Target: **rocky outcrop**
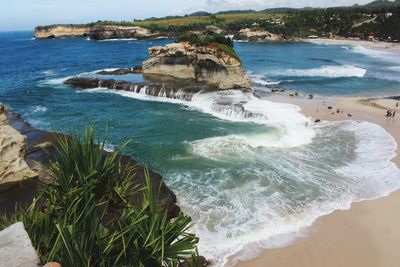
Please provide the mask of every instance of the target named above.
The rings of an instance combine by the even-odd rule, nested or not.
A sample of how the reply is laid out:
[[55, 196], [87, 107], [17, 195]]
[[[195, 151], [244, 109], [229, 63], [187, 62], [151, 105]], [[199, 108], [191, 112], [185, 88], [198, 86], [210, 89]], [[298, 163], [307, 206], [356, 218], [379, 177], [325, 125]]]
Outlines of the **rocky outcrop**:
[[34, 248], [30, 239], [22, 223], [18, 222], [1, 231], [0, 234], [0, 266], [11, 266], [38, 267], [39, 259]]
[[161, 33], [152, 32], [145, 28], [137, 26], [109, 25], [91, 24], [77, 25], [59, 24], [61, 25], [39, 26], [35, 28], [35, 39], [43, 39], [67, 37], [84, 37], [89, 36], [93, 40], [118, 39], [128, 38], [143, 39], [150, 39], [159, 37]]
[[259, 42], [272, 41], [282, 41], [283, 37], [280, 35], [271, 33], [262, 29], [254, 28], [246, 28], [241, 30], [235, 35], [235, 39], [239, 40], [243, 40]]
[[159, 37], [160, 35], [159, 33], [155, 33], [145, 28], [136, 26], [128, 26], [110, 25], [112, 26], [106, 25], [94, 25], [90, 30], [89, 37], [93, 40], [117, 39], [131, 38], [138, 39], [150, 39]]
[[96, 72], [96, 74], [105, 75], [120, 75], [133, 74], [137, 74], [142, 73], [142, 66], [136, 66], [132, 68], [122, 68], [114, 70], [104, 70]]
[[[13, 212], [16, 204], [21, 205], [26, 205], [31, 203], [38, 189], [39, 183], [51, 183], [52, 179], [44, 167], [48, 165], [55, 151], [55, 146], [57, 138], [60, 134], [41, 130], [32, 127], [17, 114], [5, 109], [2, 115], [5, 115], [9, 125], [16, 130], [18, 134], [26, 136], [27, 146], [25, 153], [25, 159], [31, 170], [37, 173], [39, 179], [30, 179], [18, 183], [14, 183], [10, 186], [4, 187], [0, 184], [0, 214]], [[150, 178], [154, 188], [153, 193], [159, 190], [159, 205], [160, 209], [167, 209], [169, 218], [177, 217], [181, 209], [176, 205], [177, 200], [176, 196], [165, 184], [160, 174], [154, 172], [149, 169]], [[136, 166], [136, 171], [132, 178], [133, 181], [140, 186], [145, 186], [144, 166], [127, 156], [121, 155], [119, 157], [122, 167], [131, 166]], [[111, 152], [103, 151], [104, 158]]]
[[37, 177], [37, 174], [31, 170], [25, 160], [25, 156], [27, 148], [25, 137], [8, 124], [8, 119], [6, 113], [9, 111], [0, 103], [0, 184], [4, 188], [23, 181], [27, 179], [31, 179]]
[[185, 42], [167, 44], [166, 46], [158, 46], [149, 48], [149, 59], [143, 63], [143, 74], [147, 74], [156, 75], [160, 77], [164, 76], [168, 76], [179, 79], [191, 80], [196, 82], [209, 84], [210, 88], [219, 89], [250, 89], [250, 82], [244, 72], [240, 61], [232, 52], [221, 49], [219, 45], [198, 46]]
[[206, 83], [194, 83], [190, 80], [177, 80], [169, 79], [162, 81], [154, 82], [148, 81], [141, 83], [135, 83], [127, 81], [110, 79], [102, 79], [86, 77], [77, 77], [66, 80], [64, 83], [72, 86], [76, 88], [87, 89], [100, 87], [110, 89], [128, 91], [137, 94], [176, 99], [187, 101], [191, 101], [193, 94], [206, 90], [210, 90]]
[[84, 37], [89, 35], [91, 26], [87, 25], [53, 25], [51, 26], [39, 26], [35, 28], [35, 38], [38, 39], [54, 38], [69, 37]]

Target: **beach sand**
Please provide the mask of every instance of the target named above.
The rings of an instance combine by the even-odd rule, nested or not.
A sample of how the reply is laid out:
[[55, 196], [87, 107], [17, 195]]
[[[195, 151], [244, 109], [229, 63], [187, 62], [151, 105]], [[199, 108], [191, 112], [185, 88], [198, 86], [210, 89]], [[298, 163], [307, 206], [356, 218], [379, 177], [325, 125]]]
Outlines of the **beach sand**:
[[386, 49], [391, 50], [400, 51], [400, 43], [396, 43], [379, 41], [370, 41], [354, 39], [340, 38], [318, 38], [314, 39], [302, 39], [302, 41], [311, 41], [329, 44], [344, 45], [362, 46], [364, 47], [376, 49]]
[[[353, 203], [349, 210], [338, 210], [320, 218], [308, 229], [307, 233], [287, 246], [282, 248], [264, 250], [257, 258], [236, 263], [234, 254], [231, 258], [230, 265], [245, 267], [327, 267], [400, 267], [400, 191], [396, 191], [389, 196], [373, 200], [369, 200]], [[315, 119], [328, 120], [352, 120], [369, 121], [381, 125], [395, 138], [398, 144], [400, 140], [400, 117], [390, 118], [385, 117], [387, 109], [395, 109], [397, 101], [388, 99], [379, 99], [371, 100], [359, 98], [339, 98], [329, 97], [309, 99], [305, 97], [291, 97], [286, 94], [274, 94], [265, 98], [270, 101], [295, 104], [301, 107], [304, 114]], [[400, 166], [400, 158], [398, 150], [397, 155], [393, 160], [396, 164]]]

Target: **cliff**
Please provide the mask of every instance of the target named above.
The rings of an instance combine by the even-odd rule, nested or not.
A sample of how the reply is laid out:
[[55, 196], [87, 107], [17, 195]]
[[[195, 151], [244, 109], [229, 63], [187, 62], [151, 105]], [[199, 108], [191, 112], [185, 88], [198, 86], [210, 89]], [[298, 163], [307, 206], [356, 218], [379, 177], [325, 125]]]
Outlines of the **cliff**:
[[[40, 183], [52, 183], [51, 177], [43, 166], [47, 166], [55, 151], [55, 146], [58, 133], [43, 131], [32, 127], [17, 114], [10, 111], [0, 103], [0, 142], [0, 176], [5, 170], [11, 174], [7, 176], [8, 184], [2, 184], [0, 178], [0, 214], [5, 213], [13, 212], [16, 204], [21, 205], [26, 205], [30, 203], [36, 194], [38, 187]], [[168, 211], [169, 218], [177, 217], [181, 209], [176, 205], [177, 200], [175, 195], [165, 184], [160, 174], [154, 172], [149, 170], [150, 179], [155, 192], [159, 190], [159, 207]], [[122, 167], [131, 166], [136, 166], [136, 171], [132, 178], [133, 182], [141, 186], [145, 186], [144, 166], [127, 156], [121, 155], [119, 157]], [[103, 151], [104, 158], [111, 152]], [[18, 163], [15, 169], [12, 162]], [[8, 170], [16, 170], [13, 172], [7, 171]], [[11, 142], [8, 140], [16, 140]]]
[[84, 37], [89, 36], [93, 40], [118, 39], [125, 38], [146, 39], [155, 38], [161, 35], [157, 32], [153, 32], [145, 28], [136, 26], [108, 25], [95, 24], [77, 25], [67, 25], [63, 25], [39, 26], [35, 28], [35, 39], [44, 39], [66, 37]]
[[117, 39], [131, 38], [138, 39], [147, 39], [159, 37], [159, 33], [153, 32], [145, 28], [136, 26], [129, 26], [107, 25], [95, 25], [91, 27], [89, 35], [90, 39], [94, 40]]
[[267, 41], [282, 41], [284, 38], [280, 35], [271, 33], [267, 31], [261, 29], [253, 28], [247, 28], [240, 30], [235, 36], [235, 38], [239, 40], [244, 40], [260, 42]]
[[188, 42], [180, 42], [166, 45], [167, 46], [158, 46], [149, 48], [149, 59], [143, 63], [143, 75], [150, 75], [154, 78], [156, 76], [160, 77], [167, 76], [179, 79], [190, 80], [199, 83], [204, 83], [213, 88], [222, 90], [227, 89], [250, 89], [250, 81], [246, 76], [240, 61], [234, 53], [224, 46], [218, 44], [200, 45], [195, 45]]
[[89, 35], [91, 26], [87, 25], [53, 25], [51, 26], [44, 26], [46, 27], [39, 26], [35, 28], [35, 38], [38, 39], [50, 38], [71, 37], [84, 37]]

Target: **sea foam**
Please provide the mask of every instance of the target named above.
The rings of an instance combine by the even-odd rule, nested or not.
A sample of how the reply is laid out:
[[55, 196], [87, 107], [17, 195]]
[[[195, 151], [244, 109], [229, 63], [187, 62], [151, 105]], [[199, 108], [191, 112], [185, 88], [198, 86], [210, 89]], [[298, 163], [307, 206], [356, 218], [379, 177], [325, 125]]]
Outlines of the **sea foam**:
[[318, 68], [304, 69], [288, 69], [272, 70], [267, 74], [271, 74], [277, 76], [300, 77], [324, 77], [331, 78], [352, 77], [364, 77], [367, 72], [367, 70], [363, 68], [356, 66], [352, 65], [348, 65], [334, 66], [327, 65]]
[[[380, 197], [400, 188], [400, 171], [391, 160], [395, 155], [396, 144], [391, 136], [381, 127], [372, 123], [347, 121], [341, 122], [325, 122], [315, 125], [307, 118], [300, 113], [298, 107], [290, 104], [276, 103], [256, 98], [253, 94], [238, 91], [202, 92], [194, 94], [191, 102], [151, 96], [141, 93], [96, 88], [80, 91], [82, 93], [113, 93], [126, 97], [149, 101], [162, 101], [181, 105], [210, 114], [220, 119], [241, 123], [249, 123], [249, 132], [212, 137], [186, 142], [187, 154], [174, 157], [174, 162], [190, 159], [197, 162], [200, 167], [187, 170], [171, 169], [167, 174], [169, 186], [177, 193], [180, 205], [185, 213], [191, 215], [195, 223], [193, 230], [200, 238], [199, 248], [200, 254], [211, 260], [214, 266], [225, 266], [228, 262], [228, 257], [232, 256], [231, 263], [254, 257], [263, 249], [284, 246], [300, 235], [306, 234], [305, 230], [318, 218], [339, 209], [349, 209], [352, 202]], [[252, 131], [252, 125], [264, 125], [266, 130], [256, 132]]]

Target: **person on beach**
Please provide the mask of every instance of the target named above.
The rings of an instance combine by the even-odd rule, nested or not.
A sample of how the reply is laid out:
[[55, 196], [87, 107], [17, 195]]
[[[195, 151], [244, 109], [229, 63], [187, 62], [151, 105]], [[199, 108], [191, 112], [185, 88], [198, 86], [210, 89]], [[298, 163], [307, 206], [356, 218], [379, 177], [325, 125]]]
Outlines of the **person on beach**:
[[387, 109], [386, 117], [390, 117], [391, 116], [391, 112], [388, 110]]
[[393, 111], [392, 116], [392, 117], [396, 117], [395, 116], [396, 111]]
[[399, 102], [396, 103], [396, 108], [400, 107], [399, 106]]

